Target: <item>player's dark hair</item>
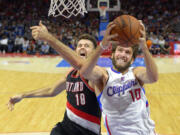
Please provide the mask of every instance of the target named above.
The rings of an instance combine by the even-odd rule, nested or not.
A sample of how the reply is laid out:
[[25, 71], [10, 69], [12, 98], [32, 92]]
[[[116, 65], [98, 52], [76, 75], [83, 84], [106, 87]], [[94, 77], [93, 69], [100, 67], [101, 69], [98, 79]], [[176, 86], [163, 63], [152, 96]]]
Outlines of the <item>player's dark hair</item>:
[[82, 39], [85, 39], [90, 40], [93, 44], [95, 49], [97, 46], [97, 42], [94, 36], [92, 36], [88, 34], [83, 34], [81, 35], [80, 35], [78, 39], [76, 41], [76, 45], [77, 47], [77, 43]]

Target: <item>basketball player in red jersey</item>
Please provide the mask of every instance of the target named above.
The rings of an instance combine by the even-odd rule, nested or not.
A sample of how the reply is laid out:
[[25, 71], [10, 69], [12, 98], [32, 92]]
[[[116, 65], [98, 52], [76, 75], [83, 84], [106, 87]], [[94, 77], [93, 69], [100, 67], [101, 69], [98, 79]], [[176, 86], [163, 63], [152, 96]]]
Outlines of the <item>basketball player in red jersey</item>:
[[[100, 129], [101, 113], [94, 89], [91, 83], [87, 80], [80, 76], [79, 71], [79, 65], [75, 64], [74, 65], [74, 69], [55, 85], [51, 87], [29, 92], [24, 93], [11, 97], [8, 103], [8, 106], [11, 111], [13, 109], [15, 104], [26, 98], [36, 98], [53, 97], [59, 94], [66, 88], [67, 96], [66, 112], [65, 112], [63, 121], [58, 123], [57, 124], [52, 130], [50, 135], [99, 135], [101, 130]], [[79, 36], [78, 42], [77, 40], [76, 52], [73, 51], [68, 47], [53, 37], [53, 42], [56, 43], [60, 44], [63, 49], [69, 51], [75, 55], [79, 56], [84, 59], [88, 58], [88, 57], [96, 47], [97, 45], [95, 38], [90, 35], [86, 34]], [[46, 31], [48, 29], [44, 26], [40, 23], [39, 27], [43, 27]], [[58, 51], [63, 55], [64, 51]], [[71, 58], [71, 55], [67, 56]], [[44, 34], [45, 38], [47, 35]], [[48, 31], [45, 33], [48, 34]]]

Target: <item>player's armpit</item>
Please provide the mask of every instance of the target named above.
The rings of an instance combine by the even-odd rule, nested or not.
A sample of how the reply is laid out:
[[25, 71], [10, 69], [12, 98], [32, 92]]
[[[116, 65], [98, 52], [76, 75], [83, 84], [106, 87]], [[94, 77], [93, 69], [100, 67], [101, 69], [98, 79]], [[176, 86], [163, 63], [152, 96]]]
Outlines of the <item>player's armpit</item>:
[[136, 78], [139, 80], [142, 85], [146, 83], [152, 83], [155, 81], [151, 80], [151, 76], [148, 76], [147, 72], [145, 67], [136, 67], [133, 71]]

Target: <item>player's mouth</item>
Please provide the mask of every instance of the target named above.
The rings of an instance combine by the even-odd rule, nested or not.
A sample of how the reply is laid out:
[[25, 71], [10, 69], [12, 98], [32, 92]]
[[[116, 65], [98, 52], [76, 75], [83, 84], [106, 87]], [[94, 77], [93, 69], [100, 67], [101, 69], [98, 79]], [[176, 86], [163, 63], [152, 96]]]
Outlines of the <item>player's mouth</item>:
[[126, 63], [128, 61], [124, 58], [117, 58], [116, 61], [118, 63]]
[[80, 57], [85, 58], [86, 58], [86, 53], [84, 52], [80, 52], [79, 56], [80, 54]]

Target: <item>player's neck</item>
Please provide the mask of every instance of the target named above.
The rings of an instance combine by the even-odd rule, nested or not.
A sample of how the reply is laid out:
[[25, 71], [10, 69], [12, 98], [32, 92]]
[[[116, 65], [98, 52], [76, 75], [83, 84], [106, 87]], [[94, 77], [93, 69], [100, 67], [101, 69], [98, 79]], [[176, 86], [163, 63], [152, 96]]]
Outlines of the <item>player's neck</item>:
[[123, 70], [119, 69], [118, 69], [114, 66], [113, 65], [113, 70], [114, 70], [123, 74], [126, 74], [128, 72], [129, 68], [129, 67], [126, 69], [121, 69]]

